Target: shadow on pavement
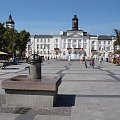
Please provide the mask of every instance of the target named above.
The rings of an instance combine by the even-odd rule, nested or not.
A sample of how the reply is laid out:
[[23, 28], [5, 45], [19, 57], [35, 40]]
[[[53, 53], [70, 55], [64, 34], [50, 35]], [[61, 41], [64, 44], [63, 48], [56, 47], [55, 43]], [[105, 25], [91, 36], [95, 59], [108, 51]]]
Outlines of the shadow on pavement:
[[54, 105], [54, 107], [70, 107], [75, 106], [75, 95], [68, 95], [58, 94], [56, 102]]
[[12, 69], [18, 69], [20, 68], [16, 68], [8, 67], [10, 68], [6, 67], [2, 69], [9, 69], [7, 70]]

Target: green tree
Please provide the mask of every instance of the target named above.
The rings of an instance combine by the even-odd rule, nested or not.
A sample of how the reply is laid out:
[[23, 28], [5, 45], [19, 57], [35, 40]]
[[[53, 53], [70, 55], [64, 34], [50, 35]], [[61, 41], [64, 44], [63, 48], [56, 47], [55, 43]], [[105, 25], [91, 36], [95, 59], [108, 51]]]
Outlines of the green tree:
[[13, 53], [14, 50], [19, 52], [21, 57], [22, 57], [24, 52], [25, 52], [26, 46], [29, 39], [30, 33], [25, 30], [23, 30], [19, 32], [17, 30], [9, 28], [4, 27], [4, 23], [0, 23], [0, 51], [9, 52]]
[[4, 28], [4, 23], [0, 23], [0, 51], [5, 51], [5, 47], [3, 39], [4, 34], [6, 30], [5, 26]]
[[114, 42], [114, 46], [117, 46], [117, 44], [120, 48], [120, 30], [116, 29], [114, 29], [116, 37], [116, 41]]
[[25, 30], [22, 30], [21, 32], [20, 30], [18, 43], [17, 45], [20, 53], [20, 56], [24, 56], [25, 51], [27, 43], [29, 39], [30, 33]]
[[[117, 58], [117, 62], [119, 65], [120, 53], [120, 30], [116, 29], [114, 29], [116, 36], [116, 41], [114, 43], [114, 61], [115, 59], [115, 54], [119, 54], [119, 57]], [[119, 46], [119, 50], [115, 50], [116, 45], [117, 46]]]
[[6, 46], [6, 51], [12, 51], [13, 37], [13, 30], [9, 29], [7, 29], [3, 35], [3, 41], [5, 48]]

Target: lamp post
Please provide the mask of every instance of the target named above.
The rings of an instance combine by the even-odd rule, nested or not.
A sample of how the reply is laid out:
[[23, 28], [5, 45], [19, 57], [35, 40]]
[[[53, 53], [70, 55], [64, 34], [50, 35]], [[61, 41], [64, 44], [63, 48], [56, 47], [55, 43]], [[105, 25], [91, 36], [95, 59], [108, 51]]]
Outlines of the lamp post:
[[45, 44], [45, 45], [48, 49], [48, 61], [49, 59], [49, 44]]
[[16, 43], [14, 41], [13, 46], [13, 64], [16, 65], [17, 64], [16, 59]]
[[36, 35], [34, 35], [34, 47], [33, 45], [34, 55], [35, 53], [35, 39]]
[[48, 46], [48, 61], [49, 59], [49, 44]]
[[34, 56], [33, 56], [35, 60], [35, 40], [36, 35], [34, 35], [34, 44], [33, 49], [34, 51], [33, 55], [34, 53]]

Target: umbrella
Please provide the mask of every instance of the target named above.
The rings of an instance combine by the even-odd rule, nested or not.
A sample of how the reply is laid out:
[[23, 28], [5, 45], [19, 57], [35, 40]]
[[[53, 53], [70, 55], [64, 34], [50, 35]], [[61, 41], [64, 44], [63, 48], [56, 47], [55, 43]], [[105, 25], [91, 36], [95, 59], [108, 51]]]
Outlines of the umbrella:
[[7, 55], [7, 53], [0, 51], [0, 55]]

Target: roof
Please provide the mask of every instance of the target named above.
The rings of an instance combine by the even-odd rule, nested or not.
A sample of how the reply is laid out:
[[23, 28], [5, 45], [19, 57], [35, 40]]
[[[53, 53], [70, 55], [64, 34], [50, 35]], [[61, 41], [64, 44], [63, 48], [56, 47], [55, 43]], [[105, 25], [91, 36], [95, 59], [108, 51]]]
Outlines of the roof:
[[6, 23], [10, 23], [14, 24], [14, 22], [10, 13], [8, 20], [7, 19]]
[[90, 35], [90, 37], [97, 37], [97, 35]]
[[0, 55], [7, 55], [7, 53], [0, 51]]
[[74, 19], [78, 20], [77, 14], [76, 16], [75, 14], [72, 20], [76, 20]]
[[113, 36], [101, 35], [99, 35], [98, 38], [98, 40], [112, 40], [112, 38]]
[[53, 35], [34, 35], [35, 38], [53, 38]]

